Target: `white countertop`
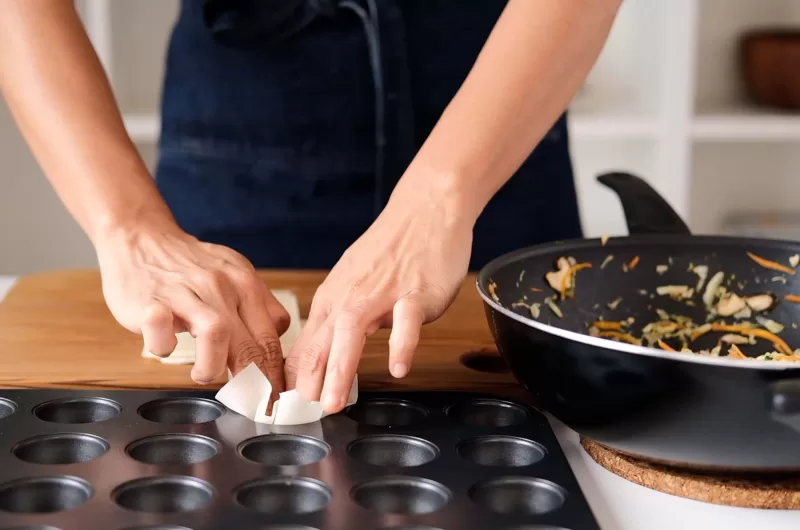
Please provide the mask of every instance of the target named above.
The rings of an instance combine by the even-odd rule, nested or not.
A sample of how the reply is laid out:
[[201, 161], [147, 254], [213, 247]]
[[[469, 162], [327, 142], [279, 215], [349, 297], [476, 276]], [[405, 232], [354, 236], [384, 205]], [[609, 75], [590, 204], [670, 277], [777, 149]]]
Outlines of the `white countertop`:
[[[800, 530], [800, 511], [781, 511], [732, 508], [693, 501], [664, 494], [636, 485], [609, 472], [594, 462], [581, 448], [576, 434], [555, 419], [550, 418], [563, 449], [602, 529], [607, 530], [712, 530], [720, 529], [735, 530], [767, 529], [772, 530]], [[14, 283], [14, 277], [0, 276], [0, 301]]]

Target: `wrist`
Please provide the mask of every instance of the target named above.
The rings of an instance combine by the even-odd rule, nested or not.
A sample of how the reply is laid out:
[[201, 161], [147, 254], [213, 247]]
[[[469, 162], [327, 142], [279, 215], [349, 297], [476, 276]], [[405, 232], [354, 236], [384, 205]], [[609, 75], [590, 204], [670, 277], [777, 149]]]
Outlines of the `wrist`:
[[105, 246], [111, 241], [117, 241], [121, 238], [127, 240], [138, 239], [141, 235], [149, 233], [167, 233], [181, 231], [168, 209], [150, 206], [140, 206], [125, 209], [121, 211], [111, 211], [96, 217], [90, 238], [96, 249]]
[[390, 204], [399, 204], [403, 205], [425, 203], [433, 207], [444, 224], [453, 226], [468, 227], [470, 231], [486, 204], [477, 190], [470, 186], [469, 179], [461, 172], [454, 170], [446, 170], [414, 161], [409, 167], [395, 188], [390, 198]]

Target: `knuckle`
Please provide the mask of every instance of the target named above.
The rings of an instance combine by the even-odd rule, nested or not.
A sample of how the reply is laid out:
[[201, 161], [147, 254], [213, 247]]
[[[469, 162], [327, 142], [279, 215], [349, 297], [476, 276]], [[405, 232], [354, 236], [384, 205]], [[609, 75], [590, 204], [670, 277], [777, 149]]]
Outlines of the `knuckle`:
[[229, 282], [227, 277], [220, 269], [214, 269], [203, 271], [199, 274], [199, 280], [202, 286], [208, 291], [216, 293], [222, 293], [227, 290]]
[[254, 271], [247, 269], [238, 267], [232, 269], [229, 273], [232, 281], [242, 292], [243, 295], [254, 297], [261, 296], [264, 285], [263, 281], [256, 275]]
[[365, 327], [366, 315], [366, 307], [364, 303], [360, 301], [349, 304], [340, 311], [336, 318], [335, 329], [339, 331], [350, 331]]
[[218, 245], [217, 250], [221, 252], [228, 261], [249, 272], [255, 273], [255, 268], [249, 260], [242, 254], [231, 248]]
[[278, 314], [275, 318], [274, 324], [279, 334], [283, 334], [288, 330], [290, 323], [290, 317], [288, 313], [284, 310]]

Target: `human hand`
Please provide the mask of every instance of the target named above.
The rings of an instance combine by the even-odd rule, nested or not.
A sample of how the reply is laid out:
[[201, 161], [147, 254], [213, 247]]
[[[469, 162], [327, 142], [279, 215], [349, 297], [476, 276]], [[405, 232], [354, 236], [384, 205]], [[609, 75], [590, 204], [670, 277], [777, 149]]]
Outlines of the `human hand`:
[[320, 401], [327, 413], [336, 413], [344, 407], [367, 337], [383, 327], [392, 327], [389, 342], [389, 367], [393, 377], [404, 377], [409, 370], [422, 325], [438, 318], [451, 304], [468, 270], [474, 220], [464, 219], [457, 213], [451, 213], [438, 201], [424, 193], [414, 197], [397, 193], [374, 223], [344, 254], [315, 293], [306, 325], [288, 355], [285, 364], [287, 388], [294, 387], [307, 400]]
[[282, 352], [279, 338], [289, 326], [289, 315], [258, 276], [249, 261], [238, 253], [226, 247], [202, 242], [180, 230], [172, 221], [158, 219], [139, 223], [132, 229], [117, 229], [95, 242], [101, 272], [104, 297], [111, 312], [118, 322], [128, 330], [143, 335], [146, 348], [156, 355], [167, 357], [177, 345], [175, 333], [187, 331], [197, 339], [196, 361], [191, 373], [192, 379], [199, 384], [208, 383], [225, 373], [226, 366], [235, 375], [251, 363], [256, 363], [273, 384], [273, 401], [277, 394], [285, 390]]

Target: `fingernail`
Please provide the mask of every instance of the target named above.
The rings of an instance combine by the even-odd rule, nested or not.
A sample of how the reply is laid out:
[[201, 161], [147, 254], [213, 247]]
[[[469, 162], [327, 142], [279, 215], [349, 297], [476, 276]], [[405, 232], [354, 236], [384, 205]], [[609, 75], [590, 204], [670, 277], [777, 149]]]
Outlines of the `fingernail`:
[[392, 371], [392, 375], [396, 378], [401, 378], [405, 376], [408, 372], [408, 366], [403, 363], [397, 363], [393, 365]]

